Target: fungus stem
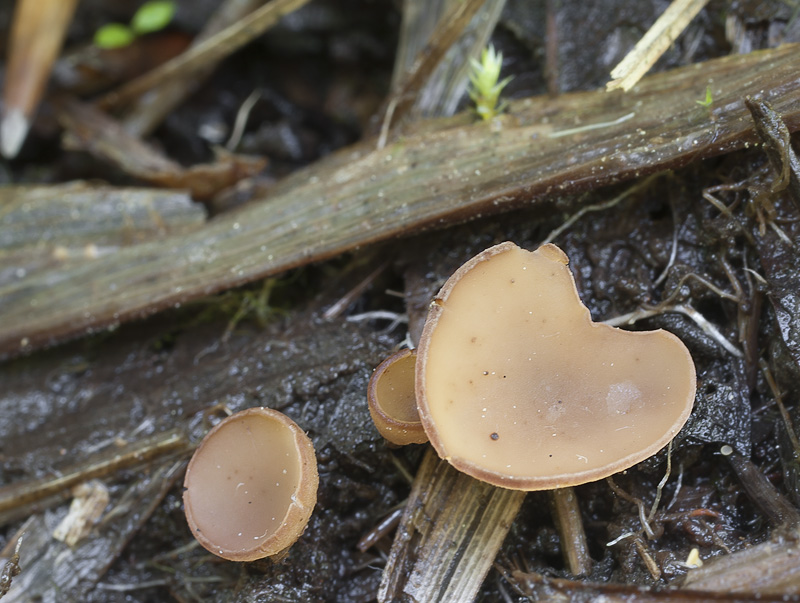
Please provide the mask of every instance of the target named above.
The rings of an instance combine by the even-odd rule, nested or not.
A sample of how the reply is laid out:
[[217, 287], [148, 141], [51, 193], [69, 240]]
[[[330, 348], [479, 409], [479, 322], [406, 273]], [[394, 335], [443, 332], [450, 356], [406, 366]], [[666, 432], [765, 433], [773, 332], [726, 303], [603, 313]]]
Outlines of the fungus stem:
[[437, 456], [433, 450], [429, 448], [419, 469], [385, 567], [377, 598], [380, 602], [399, 600], [409, 597], [419, 601], [473, 601], [525, 497], [525, 492], [500, 488], [481, 482], [458, 471]]
[[575, 576], [585, 576], [591, 572], [591, 558], [588, 552], [588, 547], [577, 497], [573, 487], [556, 488], [550, 491], [551, 506], [560, 537], [562, 552], [570, 572]]

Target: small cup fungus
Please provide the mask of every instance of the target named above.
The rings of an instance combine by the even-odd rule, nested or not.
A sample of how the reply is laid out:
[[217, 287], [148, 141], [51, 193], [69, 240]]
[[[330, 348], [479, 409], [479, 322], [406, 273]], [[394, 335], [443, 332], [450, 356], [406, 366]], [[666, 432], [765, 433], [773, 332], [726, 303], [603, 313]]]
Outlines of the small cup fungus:
[[403, 349], [384, 360], [375, 370], [370, 380], [368, 388], [368, 399], [370, 414], [378, 430], [385, 439], [397, 445], [426, 442], [428, 438], [420, 421], [415, 394], [415, 369], [416, 355], [412, 350]]
[[186, 518], [192, 532], [201, 545], [212, 553], [231, 561], [249, 561], [278, 555], [290, 547], [304, 531], [316, 502], [318, 474], [313, 446], [307, 435], [289, 418], [277, 411], [266, 408], [255, 407], [237, 413], [227, 418], [210, 430], [196, 451], [188, 466], [184, 483], [184, 502]]
[[677, 337], [665, 331], [629, 332], [592, 322], [588, 309], [580, 301], [565, 253], [550, 243], [531, 253], [506, 241], [479, 254], [456, 271], [434, 300], [417, 349], [416, 394], [421, 421], [436, 452], [458, 469], [474, 477], [501, 487], [523, 490], [540, 490], [570, 486], [600, 479], [630, 467], [657, 452], [675, 436], [691, 413], [696, 387], [695, 368], [688, 350]]

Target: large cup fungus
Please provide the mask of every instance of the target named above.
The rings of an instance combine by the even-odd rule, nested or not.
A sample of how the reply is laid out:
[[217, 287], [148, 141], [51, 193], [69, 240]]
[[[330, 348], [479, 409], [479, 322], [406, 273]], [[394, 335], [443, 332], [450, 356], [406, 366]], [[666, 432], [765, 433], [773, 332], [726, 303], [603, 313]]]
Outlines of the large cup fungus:
[[280, 555], [299, 538], [306, 526], [316, 502], [318, 474], [313, 445], [305, 433], [290, 419], [278, 411], [256, 407], [239, 412], [223, 420], [208, 433], [196, 451], [188, 466], [184, 483], [184, 502], [186, 517], [191, 530], [201, 545], [214, 554], [232, 561], [248, 561]]
[[559, 488], [597, 480], [623, 470], [656, 453], [676, 435], [691, 413], [696, 384], [695, 369], [689, 352], [677, 337], [665, 331], [629, 332], [592, 322], [588, 309], [580, 301], [565, 253], [550, 243], [531, 253], [507, 241], [480, 253], [455, 272], [434, 300], [417, 350], [416, 397], [422, 424], [438, 455], [472, 477], [509, 489], [532, 490]]

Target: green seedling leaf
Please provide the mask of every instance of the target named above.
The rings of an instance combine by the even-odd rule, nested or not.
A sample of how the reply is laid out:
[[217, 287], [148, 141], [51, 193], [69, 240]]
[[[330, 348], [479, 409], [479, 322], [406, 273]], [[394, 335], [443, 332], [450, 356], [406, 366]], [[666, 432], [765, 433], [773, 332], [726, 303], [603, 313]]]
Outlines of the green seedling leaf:
[[99, 28], [96, 32], [93, 39], [94, 45], [100, 48], [107, 49], [111, 49], [123, 47], [129, 45], [135, 38], [133, 31], [125, 25], [118, 23], [110, 23]]
[[705, 96], [703, 100], [696, 100], [695, 102], [700, 105], [706, 107], [710, 107], [713, 102], [713, 99], [711, 91], [710, 85], [706, 87]]
[[137, 35], [141, 35], [161, 30], [167, 26], [174, 17], [176, 6], [174, 2], [169, 0], [153, 0], [144, 4], [137, 10], [132, 19], [131, 23], [131, 27]]

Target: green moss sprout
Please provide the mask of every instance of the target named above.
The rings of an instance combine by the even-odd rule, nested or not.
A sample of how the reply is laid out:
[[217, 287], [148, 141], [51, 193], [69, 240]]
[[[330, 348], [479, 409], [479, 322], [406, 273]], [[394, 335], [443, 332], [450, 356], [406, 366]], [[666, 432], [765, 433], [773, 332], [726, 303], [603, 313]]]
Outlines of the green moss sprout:
[[480, 62], [471, 57], [470, 87], [469, 95], [475, 104], [475, 110], [483, 120], [489, 121], [502, 112], [507, 104], [505, 101], [498, 104], [500, 95], [504, 87], [508, 84], [512, 77], [508, 77], [498, 82], [503, 58], [502, 53], [496, 51], [492, 44], [481, 52]]

